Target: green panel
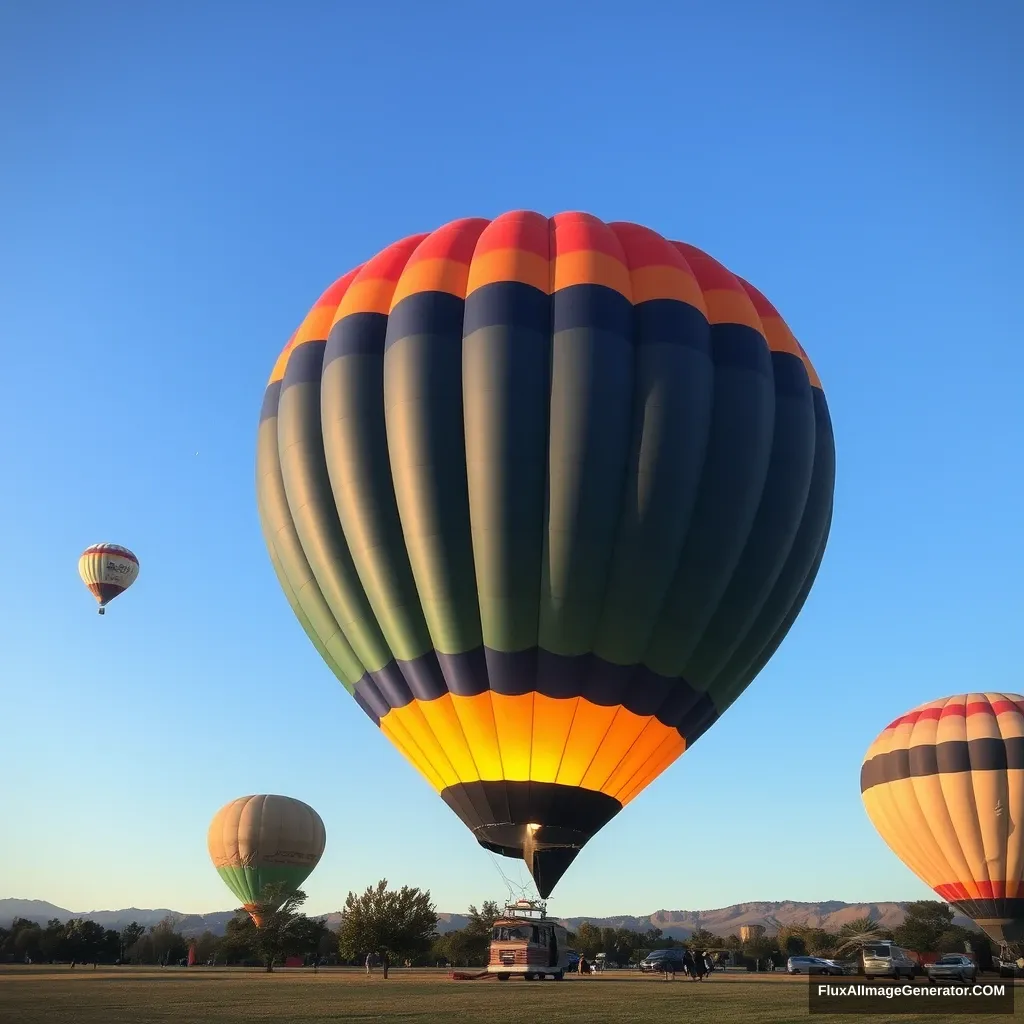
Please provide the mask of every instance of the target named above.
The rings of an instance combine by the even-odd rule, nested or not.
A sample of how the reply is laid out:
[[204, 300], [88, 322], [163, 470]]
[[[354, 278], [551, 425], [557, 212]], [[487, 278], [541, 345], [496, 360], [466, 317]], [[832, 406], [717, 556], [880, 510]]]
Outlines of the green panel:
[[712, 390], [712, 367], [708, 351], [708, 326], [702, 318], [694, 326], [702, 335], [703, 347], [694, 340], [684, 346], [673, 339], [661, 345], [648, 338], [637, 348], [632, 440], [620, 524], [601, 620], [593, 653], [610, 662], [627, 666], [642, 662], [675, 574], [697, 494], [710, 425]]
[[[633, 350], [627, 330], [614, 332], [594, 327], [573, 327], [553, 333], [549, 459], [549, 507], [542, 565], [539, 644], [544, 650], [563, 655], [579, 655], [591, 652], [599, 624], [618, 519], [630, 439], [633, 378]], [[556, 323], [562, 292], [554, 295]]]
[[282, 883], [291, 891], [298, 890], [311, 873], [312, 869], [304, 866], [272, 865], [250, 866], [235, 865], [218, 868], [218, 873], [227, 886], [243, 905], [257, 902], [264, 887], [268, 885]]
[[[346, 353], [332, 358], [335, 345], [344, 345], [347, 330], [356, 330], [358, 322], [347, 326], [344, 320], [337, 324], [328, 343], [323, 374], [321, 417], [325, 452], [333, 496], [355, 568], [390, 651], [400, 660], [411, 661], [433, 648], [407, 556], [391, 478], [382, 398], [383, 376], [383, 354]], [[381, 348], [386, 318], [380, 317]]]
[[[482, 641], [470, 531], [462, 404], [462, 301], [444, 293], [419, 293], [404, 300], [391, 314], [384, 364], [384, 395], [390, 463], [405, 541], [421, 606], [435, 650], [456, 655], [479, 647]], [[431, 304], [445, 308], [448, 315], [440, 318]]]
[[[770, 354], [764, 339], [753, 329], [731, 324], [712, 326], [712, 353], [715, 365], [711, 429], [696, 502], [676, 573], [643, 662], [660, 676], [688, 678], [688, 664], [718, 606], [741, 557], [757, 513], [769, 465], [775, 409], [775, 395]], [[700, 680], [693, 683], [700, 690]]]
[[302, 610], [312, 632], [330, 653], [335, 673], [350, 690], [365, 673], [365, 669], [349, 645], [324, 599], [307, 561], [292, 522], [278, 456], [276, 417], [268, 417], [260, 423], [257, 446], [257, 500], [268, 547], [272, 547], [297, 603]]
[[278, 410], [278, 444], [285, 491], [296, 531], [322, 594], [346, 639], [365, 669], [371, 672], [381, 669], [392, 660], [392, 655], [363, 590], [335, 511], [332, 491], [325, 461], [320, 422], [320, 383], [293, 383], [286, 374]]
[[[546, 485], [550, 346], [547, 296], [540, 292], [535, 327], [494, 324], [475, 331], [465, 337], [463, 363], [467, 470], [474, 558], [483, 641], [490, 650], [510, 653], [531, 648], [537, 644]], [[499, 285], [478, 291], [467, 300], [467, 320], [474, 304], [486, 314], [488, 300], [495, 305], [504, 286]]]
[[[321, 658], [350, 693], [354, 690], [354, 681], [349, 681], [340, 666], [339, 662], [322, 642], [307, 617], [290, 584], [279, 559], [273, 543], [273, 536], [267, 528], [261, 505], [259, 508], [259, 516], [262, 529], [274, 571], [280, 585], [293, 612]], [[345, 647], [351, 656], [351, 651], [346, 642]]]

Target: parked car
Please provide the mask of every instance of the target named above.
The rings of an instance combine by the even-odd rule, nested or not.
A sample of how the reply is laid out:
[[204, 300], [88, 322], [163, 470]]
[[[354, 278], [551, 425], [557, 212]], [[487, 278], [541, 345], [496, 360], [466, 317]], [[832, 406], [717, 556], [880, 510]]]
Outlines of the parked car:
[[872, 980], [876, 977], [891, 977], [898, 981], [902, 976], [910, 980], [921, 970], [906, 951], [890, 942], [884, 941], [864, 945], [862, 952], [866, 980]]
[[942, 981], [957, 980], [963, 983], [975, 981], [977, 976], [977, 968], [974, 962], [967, 956], [960, 954], [945, 954], [934, 963], [927, 966], [926, 971], [929, 980], [933, 985], [938, 984]]
[[833, 961], [813, 956], [790, 956], [787, 961], [787, 972], [792, 975], [801, 974], [839, 975], [844, 973], [843, 968]]
[[642, 972], [654, 972], [665, 973], [666, 969], [680, 974], [683, 969], [683, 951], [679, 949], [659, 949], [651, 951], [640, 963], [639, 967]]
[[1020, 977], [1024, 976], [1024, 959], [1014, 961], [1000, 957], [993, 960], [993, 968], [998, 972], [1001, 977]]

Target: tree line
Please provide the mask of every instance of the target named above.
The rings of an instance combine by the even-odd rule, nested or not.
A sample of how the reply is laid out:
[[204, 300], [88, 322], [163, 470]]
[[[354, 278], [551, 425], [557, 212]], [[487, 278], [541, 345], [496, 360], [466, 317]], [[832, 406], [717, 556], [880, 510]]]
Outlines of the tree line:
[[[189, 939], [178, 933], [173, 916], [147, 929], [134, 922], [117, 932], [80, 917], [63, 923], [55, 919], [43, 926], [24, 919], [15, 920], [10, 928], [0, 928], [0, 960], [26, 962], [173, 964], [184, 962], [194, 946], [196, 963], [263, 965], [269, 971], [289, 957], [300, 957], [304, 963], [362, 964], [368, 955], [411, 966], [481, 967], [486, 965], [492, 928], [502, 909], [494, 901], [468, 907], [468, 922], [463, 928], [438, 934], [438, 917], [429, 892], [406, 886], [392, 890], [385, 879], [361, 893], [348, 892], [338, 929], [329, 929], [325, 917], [308, 917], [300, 910], [306, 899], [305, 893], [268, 885], [256, 907], [263, 923], [258, 930], [247, 912], [239, 908], [220, 937], [208, 931]], [[848, 923], [836, 932], [809, 926], [784, 926], [775, 936], [760, 936], [744, 943], [737, 934], [720, 936], [701, 928], [684, 940], [664, 936], [661, 929], [602, 928], [584, 920], [568, 937], [569, 945], [590, 960], [603, 953], [610, 964], [635, 965], [652, 950], [670, 948], [731, 951], [736, 962], [754, 966], [770, 960], [781, 969], [789, 956], [805, 955], [854, 960], [864, 943], [889, 938], [901, 947], [925, 954], [974, 950], [984, 970], [992, 964], [989, 941], [978, 933], [953, 924], [953, 908], [938, 901], [918, 901], [907, 905], [905, 922], [889, 933], [868, 918]]]

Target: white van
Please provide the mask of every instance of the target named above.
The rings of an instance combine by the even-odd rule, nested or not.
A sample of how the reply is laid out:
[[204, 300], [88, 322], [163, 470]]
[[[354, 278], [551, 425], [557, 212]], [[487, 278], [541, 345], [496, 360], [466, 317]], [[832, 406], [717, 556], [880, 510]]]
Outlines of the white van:
[[862, 953], [866, 980], [871, 980], [877, 977], [891, 977], [898, 980], [902, 977], [912, 979], [917, 968], [915, 961], [903, 949], [888, 940], [865, 944], [862, 948]]

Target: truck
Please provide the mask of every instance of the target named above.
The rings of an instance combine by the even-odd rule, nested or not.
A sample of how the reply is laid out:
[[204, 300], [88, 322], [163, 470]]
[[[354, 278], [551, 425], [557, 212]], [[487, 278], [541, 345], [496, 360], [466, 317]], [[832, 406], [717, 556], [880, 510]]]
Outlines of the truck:
[[572, 965], [567, 931], [558, 921], [548, 916], [546, 904], [541, 901], [522, 899], [506, 905], [503, 912], [493, 923], [488, 959], [487, 972], [504, 981], [516, 975], [528, 981], [550, 979], [561, 981]]

